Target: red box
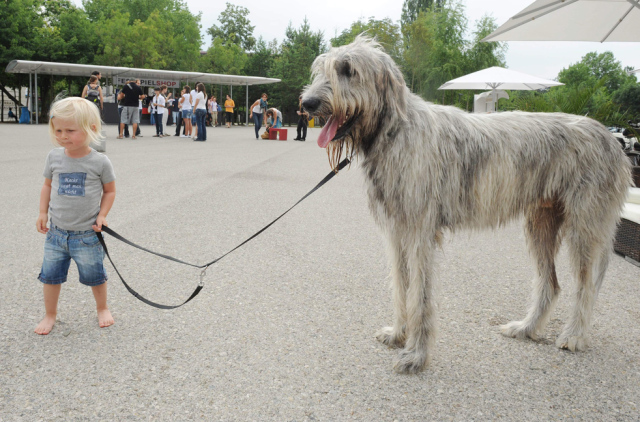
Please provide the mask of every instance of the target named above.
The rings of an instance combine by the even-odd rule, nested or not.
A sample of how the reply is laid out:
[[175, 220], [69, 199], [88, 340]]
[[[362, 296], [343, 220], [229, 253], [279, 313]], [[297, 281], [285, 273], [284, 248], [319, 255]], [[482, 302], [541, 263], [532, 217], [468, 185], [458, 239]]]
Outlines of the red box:
[[275, 128], [270, 128], [269, 131], [269, 139], [271, 140], [275, 140], [286, 141], [287, 139], [287, 129]]

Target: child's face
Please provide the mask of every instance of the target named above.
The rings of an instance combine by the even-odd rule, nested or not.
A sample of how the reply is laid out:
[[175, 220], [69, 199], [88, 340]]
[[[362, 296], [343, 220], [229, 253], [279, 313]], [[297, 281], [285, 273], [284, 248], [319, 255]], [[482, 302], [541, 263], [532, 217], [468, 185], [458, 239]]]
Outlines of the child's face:
[[87, 135], [73, 119], [65, 119], [57, 117], [54, 117], [52, 122], [57, 143], [70, 153], [75, 154], [88, 151], [89, 147], [86, 143]]

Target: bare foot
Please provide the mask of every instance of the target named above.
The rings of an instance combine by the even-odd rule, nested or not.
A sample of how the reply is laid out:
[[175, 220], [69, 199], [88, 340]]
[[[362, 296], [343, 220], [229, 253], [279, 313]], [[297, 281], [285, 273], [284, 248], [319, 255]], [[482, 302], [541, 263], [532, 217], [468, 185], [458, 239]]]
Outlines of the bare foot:
[[103, 328], [108, 327], [114, 324], [114, 320], [109, 310], [107, 309], [103, 309], [105, 310], [99, 310], [98, 313], [99, 324], [100, 328]]
[[46, 335], [50, 333], [54, 325], [56, 320], [56, 316], [55, 315], [51, 316], [50, 315], [46, 315], [43, 319], [37, 326], [34, 331], [36, 333], [40, 335]]

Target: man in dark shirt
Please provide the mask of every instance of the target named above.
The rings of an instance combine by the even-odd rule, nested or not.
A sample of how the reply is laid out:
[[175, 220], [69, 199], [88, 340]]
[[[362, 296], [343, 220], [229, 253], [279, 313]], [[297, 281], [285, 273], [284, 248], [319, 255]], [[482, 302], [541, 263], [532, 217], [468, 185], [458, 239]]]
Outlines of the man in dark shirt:
[[[308, 120], [309, 116], [308, 112], [303, 108], [302, 103], [302, 95], [299, 98], [299, 109], [297, 113], [299, 117], [297, 128], [297, 137], [293, 140], [300, 141], [304, 141], [306, 140]], [[302, 130], [302, 135], [301, 133]]]
[[[123, 106], [120, 123], [120, 127], [118, 139], [122, 139], [125, 124], [132, 124], [133, 132], [135, 134], [139, 123], [140, 123], [140, 116], [138, 110], [139, 104], [139, 100], [146, 98], [141, 89], [133, 80], [129, 80], [124, 86], [118, 96], [122, 100]], [[136, 135], [133, 135], [131, 139], [136, 139]]]

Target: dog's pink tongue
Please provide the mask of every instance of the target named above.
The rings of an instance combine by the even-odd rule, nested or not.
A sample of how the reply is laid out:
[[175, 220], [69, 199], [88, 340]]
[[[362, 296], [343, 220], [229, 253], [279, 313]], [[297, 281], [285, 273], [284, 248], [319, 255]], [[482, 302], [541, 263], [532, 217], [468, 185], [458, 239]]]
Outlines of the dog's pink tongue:
[[334, 137], [338, 128], [339, 124], [338, 120], [331, 116], [323, 128], [318, 138], [318, 146], [325, 149], [328, 144]]

